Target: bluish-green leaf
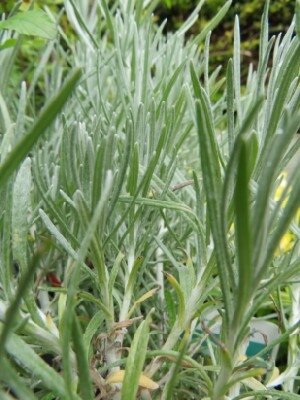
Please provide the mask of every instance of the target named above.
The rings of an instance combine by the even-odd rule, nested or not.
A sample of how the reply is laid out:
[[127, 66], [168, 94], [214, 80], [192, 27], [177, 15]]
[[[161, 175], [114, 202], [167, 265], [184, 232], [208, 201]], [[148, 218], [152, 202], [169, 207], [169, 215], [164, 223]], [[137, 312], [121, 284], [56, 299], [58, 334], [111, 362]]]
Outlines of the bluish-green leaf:
[[64, 388], [63, 380], [61, 376], [52, 368], [40, 357], [35, 353], [31, 346], [22, 339], [17, 335], [11, 333], [7, 341], [6, 348], [7, 352], [19, 363], [28, 370], [29, 370], [32, 375], [41, 380], [46, 387], [51, 390], [57, 395], [61, 397], [65, 397], [66, 395]]
[[9, 388], [13, 390], [16, 395], [23, 400], [37, 400], [32, 390], [28, 388], [28, 387], [23, 381], [19, 375], [11, 365], [9, 361], [5, 358], [1, 356], [0, 371], [1, 381], [5, 383]]
[[27, 267], [27, 237], [29, 229], [29, 225], [28, 221], [29, 217], [29, 211], [31, 208], [31, 192], [32, 188], [31, 169], [31, 159], [27, 157], [22, 164], [17, 175], [14, 183], [13, 194], [12, 223], [12, 246], [14, 259], [18, 262], [22, 271], [24, 271]]
[[57, 95], [56, 95], [49, 101], [32, 127], [17, 144], [4, 160], [0, 167], [0, 185], [3, 185], [10, 175], [14, 172], [40, 137], [51, 124], [64, 105], [71, 94], [81, 75], [80, 69], [75, 69], [72, 74], [63, 86]]

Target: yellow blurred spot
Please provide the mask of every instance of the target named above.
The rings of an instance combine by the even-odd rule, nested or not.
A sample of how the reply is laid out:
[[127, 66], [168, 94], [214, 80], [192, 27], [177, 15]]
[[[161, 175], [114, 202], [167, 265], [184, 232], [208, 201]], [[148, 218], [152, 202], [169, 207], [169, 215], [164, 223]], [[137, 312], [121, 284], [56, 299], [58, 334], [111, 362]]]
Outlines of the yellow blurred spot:
[[[275, 191], [274, 196], [274, 201], [281, 201], [281, 208], [284, 208], [286, 205], [288, 200], [290, 189], [283, 199], [283, 194], [287, 187], [288, 183], [287, 176], [287, 172], [283, 171], [278, 177], [279, 183]], [[293, 247], [295, 240], [295, 236], [290, 230], [283, 235], [281, 239], [278, 247], [275, 253], [276, 257], [283, 253], [290, 251]], [[296, 212], [294, 217], [294, 221], [296, 224], [300, 224], [300, 208], [298, 208]]]
[[269, 385], [273, 380], [277, 379], [280, 374], [280, 372], [278, 368], [276, 367], [274, 367], [272, 371], [272, 373], [268, 382]]
[[31, 2], [30, 1], [26, 1], [24, 0], [21, 4], [19, 9], [22, 11], [27, 11], [29, 8], [31, 4]]
[[284, 171], [279, 175], [278, 179], [280, 182], [275, 191], [274, 196], [274, 200], [277, 201], [281, 201], [281, 208], [283, 208], [286, 206], [289, 196], [291, 188], [287, 191], [284, 198], [282, 198], [282, 196], [287, 187], [288, 183], [287, 176], [287, 172]]
[[[253, 377], [251, 377], [243, 380], [242, 381], [246, 386], [255, 391], [262, 390], [266, 390], [266, 387], [258, 380]], [[253, 400], [253, 396], [244, 398], [244, 400]], [[265, 371], [262, 367], [262, 374], [266, 373], [265, 372]]]
[[[139, 379], [139, 386], [143, 388], [151, 390], [155, 390], [159, 388], [159, 385], [155, 382], [146, 376], [142, 374], [141, 375]], [[118, 370], [120, 371], [112, 372], [108, 377], [107, 376], [106, 383], [111, 384], [118, 383], [122, 383], [124, 379], [125, 375], [125, 370]]]
[[295, 216], [295, 223], [299, 225], [300, 225], [300, 208], [298, 208], [298, 209]]
[[276, 251], [275, 253], [276, 257], [285, 252], [287, 252], [291, 250], [294, 244], [295, 238], [294, 234], [291, 232], [289, 231], [283, 235], [280, 241], [279, 246]]
[[247, 356], [245, 355], [240, 355], [238, 358], [238, 362], [243, 362], [247, 360]]
[[280, 180], [280, 184], [278, 185], [276, 191], [275, 189], [274, 198], [275, 201], [279, 201], [287, 185], [287, 174], [286, 172], [282, 172], [279, 176], [278, 179]]
[[52, 332], [55, 336], [59, 337], [59, 332], [49, 312], [48, 314], [47, 312], [46, 316], [46, 320], [45, 320], [47, 328], [48, 328], [50, 332]]
[[155, 195], [155, 191], [151, 189], [151, 191], [150, 189], [147, 195], [148, 198], [153, 198]]

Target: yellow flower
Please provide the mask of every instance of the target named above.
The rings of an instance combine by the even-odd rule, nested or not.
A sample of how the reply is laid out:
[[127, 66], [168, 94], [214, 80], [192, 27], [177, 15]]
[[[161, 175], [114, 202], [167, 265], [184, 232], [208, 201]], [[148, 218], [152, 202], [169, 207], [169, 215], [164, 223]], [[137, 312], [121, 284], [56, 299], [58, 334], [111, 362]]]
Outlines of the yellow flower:
[[[284, 171], [279, 175], [278, 179], [280, 182], [277, 187], [274, 193], [274, 201], [281, 201], [281, 207], [284, 208], [288, 200], [289, 194], [289, 189], [288, 192], [282, 200], [282, 197], [287, 187], [288, 183], [287, 177], [287, 173], [288, 172]], [[295, 240], [295, 235], [291, 231], [287, 231], [282, 237], [280, 241], [279, 245], [275, 253], [276, 257], [283, 253], [289, 251], [293, 248]], [[295, 223], [298, 224], [300, 223], [300, 208], [298, 208], [294, 218]]]

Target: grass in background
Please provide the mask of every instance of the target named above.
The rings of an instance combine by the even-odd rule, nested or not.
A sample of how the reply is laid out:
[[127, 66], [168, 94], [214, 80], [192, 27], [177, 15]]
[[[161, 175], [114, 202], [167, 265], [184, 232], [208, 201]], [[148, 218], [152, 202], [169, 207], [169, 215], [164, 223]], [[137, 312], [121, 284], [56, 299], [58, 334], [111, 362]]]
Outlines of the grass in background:
[[[65, 1], [66, 14], [80, 40], [64, 49], [55, 40], [48, 43], [36, 69], [35, 79], [31, 87], [23, 83], [13, 96], [5, 96], [5, 90], [16, 47], [0, 51], [5, 78], [2, 82], [0, 102], [2, 135], [0, 176], [1, 188], [0, 316], [1, 330], [0, 396], [5, 399], [125, 399], [232, 399], [253, 398], [298, 399], [299, 345], [296, 333], [299, 328], [299, 223], [296, 216], [300, 197], [297, 129], [300, 123], [300, 99], [299, 72], [300, 62], [299, 19], [292, 21], [287, 34], [269, 39], [266, 4], [262, 22], [259, 59], [257, 72], [250, 67], [246, 86], [241, 89], [239, 20], [235, 20], [233, 57], [225, 68], [209, 73], [210, 33], [230, 8], [229, 0], [198, 36], [186, 39], [185, 34], [196, 21], [203, 2], [199, 4], [190, 17], [176, 32], [163, 36], [163, 25], [157, 27], [151, 18], [156, 2], [115, 1], [109, 8], [104, 0], [91, 2]], [[250, 322], [259, 315], [276, 322], [281, 335], [257, 355], [246, 358]], [[34, 83], [43, 79], [46, 107], [34, 121], [28, 114], [34, 100]], [[278, 369], [274, 359], [264, 356], [279, 343], [287, 344], [287, 364]], [[66, 60], [72, 67], [80, 69], [62, 86]], [[79, 80], [77, 88], [57, 119], [52, 122]], [[287, 230], [290, 239], [288, 248], [282, 244]], [[214, 321], [219, 321], [220, 335], [213, 331]], [[47, 68], [50, 59], [56, 66]]]

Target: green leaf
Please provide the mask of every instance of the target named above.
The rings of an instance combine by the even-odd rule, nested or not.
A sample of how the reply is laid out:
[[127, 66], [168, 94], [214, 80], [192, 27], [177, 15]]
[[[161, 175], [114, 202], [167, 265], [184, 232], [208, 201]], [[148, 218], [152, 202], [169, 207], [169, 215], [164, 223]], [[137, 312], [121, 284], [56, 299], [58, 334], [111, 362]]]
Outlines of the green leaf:
[[214, 241], [221, 286], [224, 297], [224, 302], [226, 310], [226, 318], [228, 323], [231, 316], [232, 308], [230, 290], [229, 272], [231, 267], [229, 258], [226, 238], [223, 236], [221, 221], [221, 210], [220, 206], [221, 200], [221, 192], [222, 184], [220, 166], [220, 161], [218, 155], [218, 147], [216, 139], [210, 107], [205, 93], [199, 82], [193, 65], [191, 63], [191, 76], [193, 84], [195, 96], [197, 97], [196, 106], [197, 126], [202, 169], [204, 186], [207, 204], [208, 217]]
[[299, 41], [300, 39], [300, 0], [296, 0], [295, 15], [296, 13], [296, 31]]
[[29, 229], [28, 219], [29, 215], [28, 214], [31, 207], [31, 202], [30, 200], [32, 187], [31, 170], [31, 158], [26, 158], [22, 164], [14, 182], [13, 191], [12, 225], [12, 241], [13, 257], [19, 264], [22, 271], [25, 271], [27, 267], [27, 237]]
[[[108, 212], [109, 216], [112, 213], [120, 195], [125, 179], [125, 177], [129, 162], [131, 153], [131, 149], [132, 145], [133, 135], [131, 123], [128, 123], [127, 128], [127, 135], [126, 146], [124, 150], [124, 154], [122, 158], [122, 162], [120, 163], [119, 168], [118, 174], [114, 183], [114, 185], [111, 196], [109, 209]], [[112, 146], [108, 146], [112, 149], [113, 149]]]
[[47, 394], [40, 399], [42, 400], [55, 400], [55, 396], [54, 393], [49, 393]]
[[172, 294], [169, 290], [165, 289], [164, 293], [164, 297], [165, 301], [166, 309], [168, 317], [168, 323], [171, 328], [174, 324], [176, 320], [176, 315], [177, 315], [176, 311], [176, 307]]
[[166, 277], [168, 281], [174, 289], [176, 293], [178, 301], [178, 314], [177, 312], [178, 317], [178, 321], [180, 325], [182, 325], [184, 321], [185, 313], [185, 303], [184, 294], [178, 282], [174, 276], [168, 273], [165, 273]]
[[137, 187], [138, 180], [139, 162], [139, 152], [138, 143], [135, 143], [133, 148], [133, 152], [131, 157], [130, 158], [130, 163], [129, 172], [128, 176], [126, 189], [128, 193], [132, 196], [135, 194]]
[[21, 12], [11, 17], [4, 21], [0, 21], [0, 29], [6, 29], [13, 30], [20, 34], [36, 36], [50, 40], [55, 39], [57, 32], [54, 22], [52, 22], [46, 13], [41, 10], [28, 10], [30, 11]]
[[[124, 254], [121, 252], [119, 252], [114, 262], [112, 269], [110, 270], [110, 274], [108, 284], [108, 292], [111, 293], [113, 292], [114, 284], [120, 268], [121, 263], [124, 257]], [[113, 308], [113, 304], [111, 304], [111, 308]], [[112, 301], [112, 296], [111, 298], [111, 303]]]
[[233, 64], [232, 59], [230, 59], [227, 66], [226, 81], [226, 91], [227, 113], [227, 122], [228, 140], [229, 154], [230, 154], [233, 148], [234, 144], [234, 79], [234, 75]]
[[260, 62], [263, 62], [264, 58], [265, 53], [266, 55], [267, 50], [269, 33], [268, 20], [269, 5], [270, 1], [268, 0], [265, 2], [263, 14], [261, 20], [261, 32], [260, 39], [259, 54], [259, 58]]
[[171, 368], [170, 373], [170, 377], [167, 382], [163, 390], [162, 398], [164, 398], [167, 400], [172, 400], [173, 398], [175, 386], [176, 386], [177, 376], [179, 372], [183, 358], [187, 349], [189, 338], [188, 330], [186, 330], [186, 331], [181, 342], [179, 346], [179, 350], [178, 355], [175, 362]]
[[79, 10], [73, 0], [69, 0], [77, 19], [77, 21], [81, 29], [85, 32], [86, 32], [94, 46], [96, 47], [94, 48], [98, 48], [98, 44], [94, 37], [89, 30], [87, 25]]
[[265, 133], [266, 137], [263, 148], [262, 152], [265, 157], [267, 157], [268, 147], [270, 141], [276, 132], [279, 123], [285, 106], [288, 100], [288, 96], [289, 92], [292, 82], [295, 78], [299, 76], [300, 58], [300, 41], [295, 42], [289, 47], [287, 56], [284, 60], [277, 77], [274, 90], [276, 90], [273, 94], [274, 98], [272, 102], [272, 107], [269, 113], [268, 118], [269, 118]]
[[247, 138], [248, 145], [249, 165], [249, 174], [251, 175], [254, 170], [256, 163], [258, 155], [259, 149], [259, 145], [257, 133], [254, 131], [252, 131], [250, 135]]
[[[63, 357], [63, 364], [65, 375], [65, 383], [67, 392], [70, 399], [75, 399], [74, 388], [74, 376], [71, 366], [71, 355], [70, 346], [71, 332], [73, 324], [73, 320], [75, 304], [75, 298], [81, 278], [81, 269], [77, 267], [83, 264], [88, 252], [96, 231], [103, 216], [104, 210], [111, 192], [113, 181], [112, 171], [107, 171], [103, 192], [94, 211], [78, 251], [75, 255], [76, 257], [76, 261], [68, 283], [68, 294], [66, 306], [60, 326], [60, 331], [62, 335]], [[108, 296], [111, 295], [107, 293], [107, 277], [104, 269], [99, 265], [98, 270], [101, 288], [102, 294], [106, 306], [108, 303]], [[78, 189], [75, 194], [77, 199], [77, 203], [82, 205], [81, 209], [84, 213], [83, 195]]]
[[74, 346], [74, 350], [76, 355], [78, 372], [79, 380], [79, 390], [81, 395], [83, 399], [88, 400], [92, 400], [94, 397], [92, 387], [91, 378], [89, 372], [88, 358], [88, 354], [84, 345], [84, 342], [80, 325], [76, 316], [74, 316], [73, 320], [73, 324], [72, 335]]
[[92, 302], [97, 305], [106, 317], [106, 318], [110, 319], [114, 318], [113, 317], [109, 310], [98, 298], [94, 297], [91, 293], [84, 291], [80, 291], [78, 294], [79, 298], [84, 300]]
[[68, 99], [81, 75], [80, 69], [75, 69], [71, 75], [66, 81], [57, 95], [52, 98], [43, 110], [33, 126], [16, 145], [4, 160], [0, 167], [0, 185], [3, 185], [9, 177], [17, 168], [40, 137], [51, 124]]
[[122, 387], [121, 396], [122, 400], [135, 400], [138, 389], [139, 380], [143, 369], [144, 362], [145, 360], [149, 337], [149, 326], [151, 319], [151, 313], [149, 313], [146, 319], [141, 324], [137, 330], [134, 336], [130, 349], [126, 364], [125, 373], [124, 379]]
[[1, 356], [0, 371], [1, 380], [7, 384], [21, 400], [36, 400], [34, 394], [31, 389], [29, 389], [27, 385], [22, 381], [19, 375], [12, 367], [9, 361], [5, 358]]
[[269, 222], [269, 200], [273, 183], [276, 176], [278, 165], [278, 160], [282, 159], [289, 144], [293, 138], [295, 133], [299, 127], [299, 120], [300, 112], [298, 112], [292, 116], [288, 114], [285, 117], [285, 129], [283, 133], [275, 135], [272, 139], [268, 148], [268, 154], [262, 155], [259, 157], [264, 157], [262, 164], [264, 167], [259, 177], [254, 210], [254, 214], [253, 227], [254, 231], [253, 235], [254, 245], [254, 264], [258, 275], [263, 274], [263, 270], [267, 267], [264, 263], [266, 247], [265, 244], [268, 238], [267, 225]]
[[1, 50], [5, 49], [10, 48], [16, 45], [17, 41], [17, 40], [13, 38], [9, 38], [11, 39], [8, 39], [2, 43], [0, 45], [0, 50]]
[[239, 126], [241, 122], [242, 118], [241, 94], [240, 69], [241, 69], [240, 44], [240, 31], [239, 20], [238, 16], [235, 17], [234, 30], [234, 50], [233, 63], [233, 67], [234, 75], [233, 73], [234, 83], [235, 102], [237, 114], [237, 125]]
[[32, 259], [32, 260], [27, 270], [20, 280], [16, 293], [15, 298], [11, 302], [6, 312], [5, 317], [5, 323], [0, 336], [0, 357], [2, 356], [6, 341], [9, 337], [11, 328], [12, 328], [16, 318], [22, 298], [26, 295], [29, 286], [31, 282], [38, 265], [41, 255], [41, 249], [39, 249]]
[[245, 392], [242, 394], [235, 397], [234, 400], [246, 399], [247, 398], [252, 397], [253, 399], [253, 393], [255, 396], [255, 398], [266, 398], [266, 396], [272, 396], [271, 398], [275, 400], [300, 400], [300, 396], [296, 394], [285, 392], [281, 390], [274, 390], [269, 388], [266, 390], [258, 390], [254, 392], [253, 391]]
[[128, 282], [126, 286], [126, 292], [130, 292], [131, 293], [133, 291], [134, 285], [135, 284], [138, 272], [140, 269], [143, 263], [144, 259], [142, 256], [138, 256], [134, 262], [132, 269], [129, 276]]
[[90, 344], [91, 346], [91, 341], [93, 337], [99, 329], [104, 318], [103, 319], [103, 314], [100, 310], [94, 314], [92, 318], [89, 322], [85, 330], [83, 337], [84, 346], [85, 346], [87, 354], [89, 354]]
[[[193, 25], [198, 19], [199, 17], [199, 13], [205, 1], [206, 0], [200, 0], [196, 7], [195, 7], [193, 11], [190, 15], [181, 25], [177, 32], [177, 35], [180, 36], [185, 34]], [[170, 6], [169, 6], [170, 8], [173, 2], [174, 1], [171, 1], [169, 2]]]
[[79, 261], [78, 255], [69, 242], [59, 230], [58, 230], [49, 217], [41, 208], [39, 212], [41, 218], [46, 227], [49, 231], [55, 238], [57, 241], [62, 247], [72, 258], [78, 262], [80, 266], [91, 278], [91, 279], [95, 279], [96, 277], [95, 273], [89, 268], [87, 267], [85, 263], [80, 260]]
[[195, 43], [200, 44], [205, 38], [207, 34], [211, 31], [219, 24], [226, 14], [231, 6], [232, 0], [228, 0], [222, 7], [218, 12], [207, 24], [201, 32], [194, 40]]
[[234, 321], [235, 326], [239, 327], [239, 322], [241, 317], [244, 313], [251, 296], [253, 285], [252, 245], [251, 226], [249, 182], [250, 180], [250, 165], [249, 148], [251, 144], [249, 139], [242, 137], [238, 163], [234, 198], [235, 210], [235, 228], [238, 263], [238, 283], [236, 301]]
[[[250, 169], [254, 168], [256, 161], [258, 148], [258, 144], [255, 132], [249, 133], [249, 131], [253, 125], [257, 117], [262, 104], [263, 99], [260, 97], [250, 106], [247, 113], [244, 118], [241, 126], [238, 130], [236, 134], [237, 139], [234, 144], [234, 148], [232, 152], [231, 156], [226, 168], [225, 180], [224, 181], [222, 199], [223, 203], [222, 208], [224, 216], [226, 216], [226, 211], [229, 206], [233, 192], [234, 187], [234, 183], [237, 166], [237, 161], [239, 154], [240, 150], [241, 138], [250, 135], [249, 139], [251, 144], [250, 149], [251, 149], [249, 155], [251, 159], [250, 165]], [[223, 233], [227, 232], [226, 226]]]
[[107, 27], [109, 32], [110, 32], [111, 36], [114, 37], [114, 33], [115, 31], [114, 26], [114, 22], [107, 4], [107, 1], [105, 0], [100, 0], [101, 4], [103, 8], [106, 20]]
[[194, 267], [190, 258], [188, 257], [186, 261], [186, 265], [182, 265], [177, 269], [179, 277], [180, 286], [186, 300], [190, 297], [190, 294], [196, 283], [196, 279]]
[[41, 358], [36, 354], [29, 344], [28, 344], [17, 335], [12, 333], [11, 333], [8, 339], [5, 347], [7, 351], [12, 357], [32, 374], [37, 378], [41, 380], [46, 387], [51, 390], [59, 396], [63, 398], [67, 395], [64, 389], [64, 385], [62, 377]]

